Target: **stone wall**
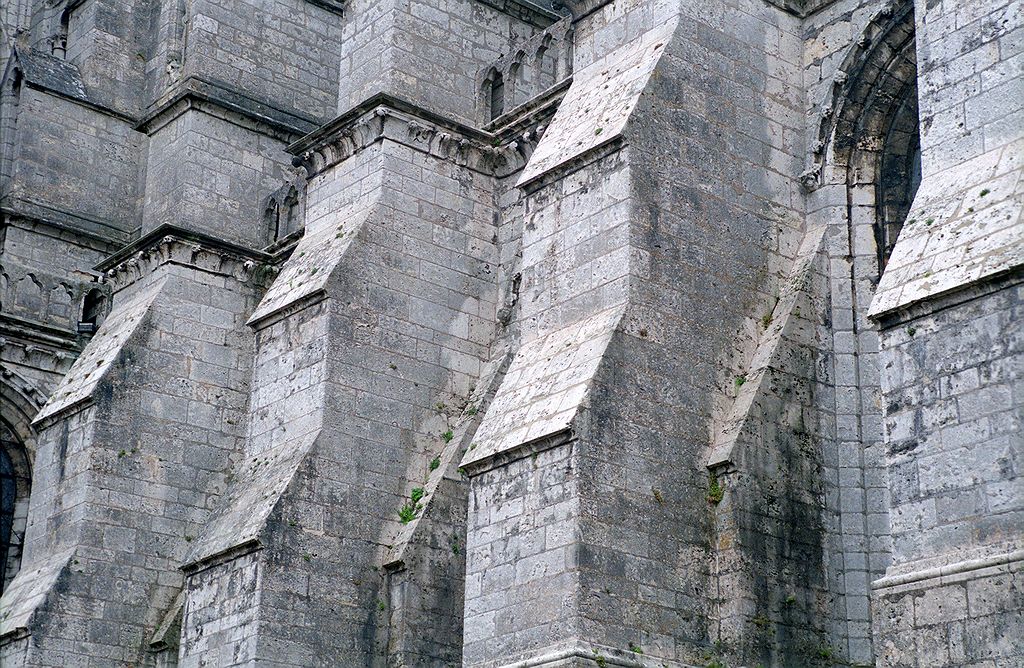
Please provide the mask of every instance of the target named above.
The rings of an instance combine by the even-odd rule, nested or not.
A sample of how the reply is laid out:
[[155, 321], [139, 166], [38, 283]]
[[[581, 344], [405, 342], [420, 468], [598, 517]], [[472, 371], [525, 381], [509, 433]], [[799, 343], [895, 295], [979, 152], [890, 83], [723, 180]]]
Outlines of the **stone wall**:
[[[0, 626], [4, 635], [34, 631], [21, 648], [12, 650], [11, 665], [60, 665], [70, 655], [99, 656], [106, 660], [141, 662], [150, 637], [183, 582], [178, 568], [187, 545], [195, 537], [224, 486], [228, 463], [244, 425], [248, 360], [242, 319], [253, 292], [231, 272], [242, 269], [238, 256], [221, 266], [216, 253], [169, 241], [155, 274], [143, 275], [129, 295], [119, 295], [114, 310], [36, 419], [40, 432], [27, 537], [22, 572], [4, 594], [5, 610]], [[53, 574], [48, 587], [33, 571]], [[59, 564], [47, 561], [53, 553], [67, 555]]]
[[[78, 217], [73, 226], [123, 242], [128, 232], [137, 227], [139, 220], [139, 160], [144, 147], [143, 139], [123, 120], [88, 108], [77, 101], [23, 84], [18, 110], [17, 132], [13, 149], [17, 157], [4, 193], [9, 206], [46, 218], [60, 218], [62, 214]], [[59, 157], [53, 152], [56, 145], [60, 146]]]
[[[1020, 3], [889, 0], [456, 0], [196, 0], [155, 3], [63, 0], [0, 9], [6, 46], [12, 24], [31, 26], [6, 59], [0, 116], [0, 344], [3, 423], [32, 467], [32, 497], [15, 518], [28, 534], [22, 571], [5, 585], [0, 611], [2, 665], [476, 665], [1008, 665], [1021, 660], [1019, 437], [1021, 142]], [[915, 199], [909, 184], [919, 100], [923, 181]], [[95, 313], [100, 332], [78, 331], [87, 293], [110, 301]]]
[[[517, 44], [557, 20], [558, 14], [511, 0], [503, 5], [518, 11], [504, 11], [475, 0], [352, 0], [348, 5], [351, 18], [346, 23], [343, 40], [352, 45], [342, 60], [338, 111], [343, 112], [377, 92], [386, 92], [458, 121], [480, 125], [487, 121], [488, 104], [483, 90], [488, 68], [502, 54], [513, 54]], [[419, 49], [429, 43], [430, 57], [425, 59]]]
[[1024, 508], [1018, 469], [1021, 446], [1021, 339], [1017, 325], [1022, 315], [1020, 276], [994, 290], [920, 314], [884, 331], [882, 361], [885, 369], [886, 439], [889, 452], [893, 548], [896, 567], [875, 584], [877, 600], [876, 632], [880, 642], [879, 661], [888, 666], [1012, 665], [1022, 660], [1021, 527]]
[[[442, 131], [387, 107], [370, 106], [346, 126], [310, 140], [316, 153], [306, 199], [306, 231], [251, 319], [258, 333], [249, 433], [237, 480], [189, 558], [190, 580], [184, 622], [183, 664], [199, 666], [210, 653], [227, 652], [264, 661], [324, 665], [392, 652], [410, 661], [424, 654], [456, 662], [461, 645], [435, 635], [461, 626], [461, 581], [430, 579], [442, 603], [432, 607], [402, 597], [385, 581], [385, 557], [402, 527], [432, 504], [430, 479], [456, 472], [439, 469], [441, 454], [454, 437], [450, 420], [465, 406], [488, 358], [495, 299], [491, 276], [496, 259], [490, 176], [432, 155]], [[202, 604], [215, 595], [238, 560], [252, 558], [258, 581], [252, 597], [219, 602], [213, 612]], [[448, 536], [433, 556], [438, 568], [461, 572], [460, 533], [419, 520], [427, 536]], [[375, 128], [382, 136], [363, 135], [370, 143], [334, 164], [321, 165], [322, 156], [338, 156], [335, 143], [351, 128]], [[228, 631], [240, 606], [253, 606], [262, 631], [245, 642]], [[435, 614], [434, 619], [411, 620], [417, 612]], [[293, 619], [291, 624], [263, 625], [270, 620]], [[225, 631], [211, 637], [205, 630], [213, 626]]]
[[1020, 191], [1023, 80], [1015, 61], [1014, 35], [1020, 33], [1018, 5], [996, 1], [956, 7], [917, 3], [922, 163], [923, 180], [870, 309], [880, 327], [894, 560], [883, 578], [876, 581], [876, 633], [883, 645], [879, 655], [884, 665], [1012, 665], [1024, 651], [1019, 596], [1021, 487], [1016, 462], [1020, 455], [1019, 343], [1014, 322], [1019, 319], [1022, 197]]
[[184, 24], [180, 62], [170, 66], [181, 70], [174, 75], [184, 81], [195, 78], [217, 84], [239, 94], [251, 97], [266, 105], [318, 123], [331, 119], [335, 108], [339, 75], [338, 64], [348, 46], [342, 31], [348, 12], [341, 12], [344, 3], [334, 0], [311, 2], [307, 0], [260, 0], [250, 3], [239, 3], [220, 0], [198, 0], [190, 4]]
[[284, 149], [289, 141], [298, 138], [300, 130], [270, 126], [264, 119], [256, 119], [213, 102], [191, 107], [179, 108], [172, 106], [150, 121], [146, 129], [149, 135], [142, 228], [145, 233], [167, 223], [206, 234], [213, 233], [227, 241], [258, 249], [271, 245], [264, 213], [268, 197], [293, 176], [288, 155]]
[[78, 69], [93, 101], [105, 108], [129, 116], [136, 115], [143, 106], [142, 94], [145, 80], [145, 64], [149, 47], [150, 8], [148, 3], [138, 0], [126, 4], [111, 0], [91, 0], [87, 2], [38, 3], [33, 14], [31, 44], [37, 52], [67, 61]]

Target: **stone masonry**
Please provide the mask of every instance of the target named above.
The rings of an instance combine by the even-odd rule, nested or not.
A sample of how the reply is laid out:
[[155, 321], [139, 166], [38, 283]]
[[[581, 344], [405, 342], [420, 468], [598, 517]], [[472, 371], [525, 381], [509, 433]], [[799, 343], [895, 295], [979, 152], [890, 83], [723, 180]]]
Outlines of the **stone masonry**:
[[8, 0], [0, 12], [0, 666], [154, 666], [791, 667], [832, 666], [1012, 668], [1024, 662], [1024, 5], [1017, 0], [51, 0]]

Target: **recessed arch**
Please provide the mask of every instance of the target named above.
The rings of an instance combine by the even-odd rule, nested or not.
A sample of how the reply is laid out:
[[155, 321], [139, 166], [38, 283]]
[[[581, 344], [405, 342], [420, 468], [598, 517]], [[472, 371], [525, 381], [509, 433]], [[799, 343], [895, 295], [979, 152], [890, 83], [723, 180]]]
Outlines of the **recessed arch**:
[[264, 210], [263, 219], [267, 234], [268, 243], [272, 244], [282, 237], [281, 230], [281, 219], [280, 206], [275, 196], [271, 195], [267, 200]]
[[492, 67], [484, 81], [484, 96], [487, 109], [487, 117], [489, 121], [493, 121], [504, 113], [505, 109], [505, 85], [503, 73]]
[[96, 332], [106, 316], [108, 309], [108, 303], [106, 295], [100, 288], [92, 288], [84, 295], [82, 303], [81, 316], [78, 328], [79, 333], [90, 335]]
[[826, 95], [820, 106], [817, 140], [812, 147], [812, 167], [808, 175], [813, 178], [812, 186], [819, 185], [822, 180], [829, 182], [826, 166], [846, 166], [855, 141], [855, 127], [870, 96], [881, 90], [878, 79], [894, 55], [901, 52], [914, 41], [915, 32], [913, 0], [892, 0], [878, 11], [871, 19], [860, 37], [837, 69]]
[[3, 367], [0, 372], [0, 594], [20, 568], [27, 521], [32, 479], [32, 472], [36, 447], [36, 434], [30, 423], [41, 407], [43, 397], [28, 381], [9, 368]]
[[862, 267], [860, 274], [869, 274], [875, 282], [879, 279], [904, 223], [920, 180], [920, 136], [918, 111], [916, 50], [912, 3], [908, 2], [893, 14], [900, 20], [890, 24], [888, 32], [880, 35], [874, 49], [868, 52], [837, 119], [831, 156], [834, 169], [845, 170], [851, 225], [870, 224], [874, 246], [874, 267], [869, 271]]
[[0, 595], [20, 569], [26, 529], [31, 485], [31, 470], [27, 449], [18, 437], [13, 427], [4, 420], [0, 420]]

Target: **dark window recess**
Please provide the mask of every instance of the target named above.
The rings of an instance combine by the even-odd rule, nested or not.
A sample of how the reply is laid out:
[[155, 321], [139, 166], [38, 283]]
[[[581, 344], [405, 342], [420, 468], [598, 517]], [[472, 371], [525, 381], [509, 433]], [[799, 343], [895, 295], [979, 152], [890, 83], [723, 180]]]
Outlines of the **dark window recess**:
[[490, 112], [489, 119], [494, 120], [503, 114], [505, 110], [504, 105], [505, 92], [504, 79], [500, 72], [493, 71], [489, 81], [489, 108]]
[[282, 239], [304, 227], [304, 219], [298, 191], [294, 186], [289, 186], [286, 192], [282, 189], [269, 198], [264, 213], [264, 221], [268, 234], [269, 243], [273, 243]]
[[62, 12], [60, 19], [60, 23], [57, 31], [52, 38], [51, 45], [51, 54], [62, 59], [66, 58], [68, 42], [69, 28], [71, 13], [72, 9], [68, 8]]
[[269, 237], [270, 244], [282, 237], [281, 230], [280, 208], [276, 199], [271, 198], [268, 203], [264, 213], [265, 222]]
[[82, 317], [78, 324], [78, 333], [83, 334], [91, 334], [95, 333], [102, 321], [105, 315], [106, 297], [99, 288], [94, 288], [87, 293], [83, 302]]
[[880, 161], [877, 185], [877, 204], [875, 228], [875, 234], [880, 276], [888, 262], [900, 233], [909, 213], [921, 181], [921, 157], [919, 124], [916, 86], [907, 86], [891, 121], [884, 143]]
[[0, 447], [0, 592], [2, 592], [9, 558], [14, 555], [19, 545], [15, 544], [13, 527], [15, 515], [17, 495], [17, 481], [13, 463], [5, 447]]
[[289, 191], [283, 202], [284, 232], [284, 237], [296, 231], [301, 227], [301, 217], [299, 207], [299, 203], [298, 192], [293, 186]]

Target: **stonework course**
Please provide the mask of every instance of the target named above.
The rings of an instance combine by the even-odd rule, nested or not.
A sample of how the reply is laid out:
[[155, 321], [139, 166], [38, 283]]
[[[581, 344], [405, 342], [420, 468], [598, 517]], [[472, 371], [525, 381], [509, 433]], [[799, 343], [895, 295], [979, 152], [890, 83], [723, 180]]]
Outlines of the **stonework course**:
[[364, 666], [797, 668], [835, 666], [1012, 668], [1024, 662], [1024, 8], [1018, 0], [8, 0], [0, 10], [0, 665], [5, 667]]

